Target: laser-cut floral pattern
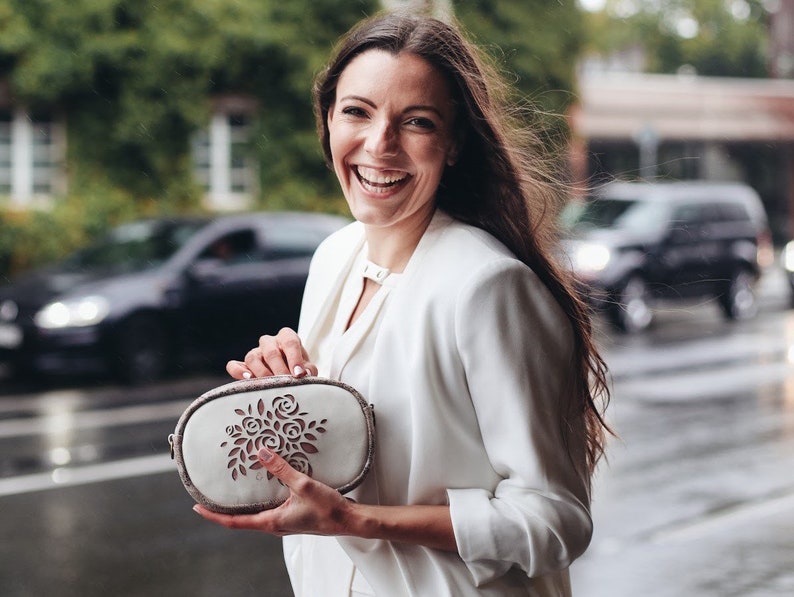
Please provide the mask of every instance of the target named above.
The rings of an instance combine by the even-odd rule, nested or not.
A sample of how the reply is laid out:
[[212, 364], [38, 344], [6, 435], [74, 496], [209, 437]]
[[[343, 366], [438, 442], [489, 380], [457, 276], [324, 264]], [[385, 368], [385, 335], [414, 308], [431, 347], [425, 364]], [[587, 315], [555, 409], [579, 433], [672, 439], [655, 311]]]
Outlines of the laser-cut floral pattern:
[[[219, 447], [228, 448], [228, 466], [232, 479], [236, 481], [240, 475], [247, 476], [248, 471], [254, 471], [264, 468], [256, 455], [263, 446], [278, 453], [295, 469], [311, 476], [312, 470], [308, 455], [319, 452], [315, 444], [319, 434], [327, 432], [324, 426], [328, 420], [312, 421], [307, 420], [308, 412], [301, 412], [299, 404], [293, 395], [286, 394], [275, 399], [271, 410], [266, 409], [264, 401], [260, 398], [255, 404], [249, 404], [247, 409], [235, 409], [234, 412], [241, 417], [240, 423], [227, 426], [226, 432], [230, 439], [221, 443]], [[267, 480], [274, 476], [267, 471]]]

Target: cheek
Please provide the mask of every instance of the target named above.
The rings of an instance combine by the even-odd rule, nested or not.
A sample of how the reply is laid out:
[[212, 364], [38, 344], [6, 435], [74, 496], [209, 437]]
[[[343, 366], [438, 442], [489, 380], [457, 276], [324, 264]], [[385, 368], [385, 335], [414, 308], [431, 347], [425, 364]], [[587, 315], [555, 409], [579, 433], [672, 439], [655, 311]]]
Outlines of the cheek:
[[342, 166], [342, 162], [350, 151], [353, 145], [349, 136], [344, 134], [344, 131], [337, 127], [331, 126], [329, 129], [329, 146], [333, 162], [335, 167]]

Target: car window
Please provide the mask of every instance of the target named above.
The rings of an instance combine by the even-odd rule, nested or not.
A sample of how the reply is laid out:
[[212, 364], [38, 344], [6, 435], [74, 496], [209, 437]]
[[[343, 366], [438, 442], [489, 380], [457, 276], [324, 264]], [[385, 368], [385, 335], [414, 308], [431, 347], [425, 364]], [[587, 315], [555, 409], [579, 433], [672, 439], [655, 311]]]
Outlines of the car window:
[[748, 211], [745, 206], [735, 203], [725, 203], [719, 205], [720, 214], [723, 221], [732, 222], [749, 222], [751, 219]]
[[674, 224], [685, 226], [701, 225], [705, 221], [703, 212], [701, 206], [697, 205], [683, 205], [675, 208], [672, 219]]
[[328, 231], [314, 228], [287, 224], [267, 229], [264, 234], [266, 251], [268, 257], [273, 259], [299, 257], [311, 257], [320, 243], [328, 234]]
[[140, 271], [159, 265], [176, 253], [205, 223], [200, 221], [167, 222], [147, 221], [122, 225], [110, 231], [106, 236], [89, 246], [73, 254], [64, 261], [62, 268], [67, 271], [79, 271], [100, 269], [115, 272], [129, 272]]
[[583, 202], [569, 204], [563, 211], [561, 215], [561, 226], [566, 230], [579, 233], [594, 229], [627, 229], [640, 234], [655, 233], [663, 227], [668, 209], [663, 203], [655, 201], [644, 201], [637, 199], [618, 199], [603, 197], [596, 197]]
[[208, 245], [200, 254], [198, 258], [201, 260], [206, 259], [214, 259], [219, 260], [225, 264], [234, 264], [251, 262], [261, 258], [257, 249], [256, 234], [253, 229], [244, 229], [235, 231], [224, 235], [218, 238]]

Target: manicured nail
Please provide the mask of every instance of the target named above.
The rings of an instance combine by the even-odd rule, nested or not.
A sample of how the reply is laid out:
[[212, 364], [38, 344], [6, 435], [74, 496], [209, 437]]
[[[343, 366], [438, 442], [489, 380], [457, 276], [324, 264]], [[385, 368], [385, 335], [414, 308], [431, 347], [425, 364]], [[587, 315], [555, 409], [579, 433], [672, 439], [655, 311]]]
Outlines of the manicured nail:
[[194, 505], [192, 509], [194, 512], [199, 513], [200, 513], [198, 505]]
[[252, 377], [252, 373], [249, 371], [245, 371], [242, 376], [243, 376], [244, 379], [249, 379]]
[[272, 451], [266, 448], [261, 448], [258, 454], [260, 459], [264, 462], [268, 462], [273, 459], [274, 454]]
[[296, 365], [293, 370], [294, 377], [300, 377], [304, 375], [305, 375], [305, 371], [303, 367], [300, 365]]

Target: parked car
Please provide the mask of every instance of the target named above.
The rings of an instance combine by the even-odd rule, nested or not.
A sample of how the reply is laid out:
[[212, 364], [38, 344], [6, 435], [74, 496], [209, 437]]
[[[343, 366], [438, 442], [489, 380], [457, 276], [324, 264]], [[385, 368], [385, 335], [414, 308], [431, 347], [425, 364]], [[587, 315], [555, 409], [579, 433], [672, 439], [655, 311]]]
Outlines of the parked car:
[[765, 211], [756, 191], [744, 184], [696, 182], [641, 183], [616, 182], [605, 185], [584, 201], [568, 205], [561, 216], [565, 257], [589, 299], [602, 310], [618, 330], [631, 333], [642, 331], [652, 323], [654, 307], [663, 302], [677, 302], [714, 298], [727, 319], [744, 319], [754, 316], [757, 310], [755, 286], [765, 264], [772, 256], [771, 236]]
[[58, 373], [111, 371], [129, 382], [157, 379], [172, 368], [213, 363], [243, 356], [258, 340], [259, 335], [296, 324], [311, 255], [323, 238], [349, 221], [342, 217], [320, 214], [277, 212], [261, 212], [203, 218], [186, 217], [138, 221], [119, 226], [95, 243], [67, 257], [63, 262], [21, 275], [0, 288], [0, 360], [20, 372]]

